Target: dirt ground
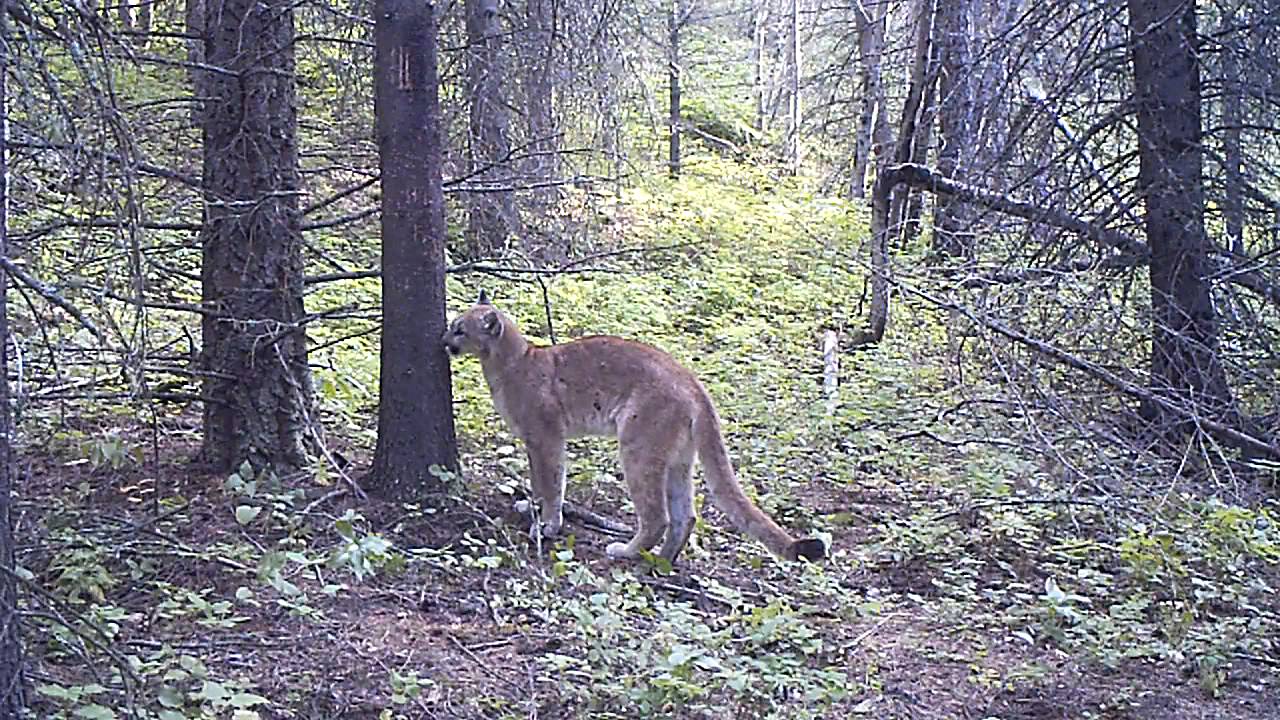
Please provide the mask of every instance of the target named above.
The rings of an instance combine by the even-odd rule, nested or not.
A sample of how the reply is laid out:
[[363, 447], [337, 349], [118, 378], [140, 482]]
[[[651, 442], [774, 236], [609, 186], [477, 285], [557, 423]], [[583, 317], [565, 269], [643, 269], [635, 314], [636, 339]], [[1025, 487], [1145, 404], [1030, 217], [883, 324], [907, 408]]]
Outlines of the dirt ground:
[[[143, 654], [162, 645], [201, 657], [213, 672], [247, 679], [270, 704], [257, 708], [261, 717], [373, 719], [377, 718], [586, 717], [591, 714], [568, 699], [563, 686], [580, 680], [551, 674], [543, 655], [575, 651], [551, 629], [501, 620], [490, 602], [511, 579], [545, 577], [550, 559], [536, 557], [517, 527], [505, 536], [483, 517], [501, 517], [511, 498], [493, 490], [494, 479], [474, 476], [466, 485], [470, 507], [454, 504], [436, 515], [407, 520], [405, 507], [376, 500], [358, 501], [336, 480], [327, 486], [300, 481], [307, 493], [292, 530], [273, 529], [264, 538], [237, 522], [221, 477], [202, 472], [187, 462], [194, 449], [188, 439], [169, 437], [140, 463], [114, 470], [60, 457], [56, 450], [25, 453], [20, 460], [19, 504], [15, 519], [21, 544], [19, 559], [49, 589], [59, 581], [47, 567], [67, 541], [52, 528], [71, 522], [82, 539], [107, 545], [103, 561], [117, 576], [105, 599], [126, 612], [112, 646], [118, 654]], [[1133, 659], [1112, 668], [1064, 652], [1048, 642], [1012, 635], [992, 609], [947, 607], [933, 592], [934, 570], [892, 563], [872, 564], [849, 550], [870, 540], [874, 521], [904, 511], [888, 496], [823, 485], [799, 494], [799, 503], [819, 510], [852, 509], [857, 521], [838, 526], [833, 538], [837, 552], [824, 570], [842, 595], [809, 615], [855, 692], [817, 716], [826, 717], [1164, 720], [1280, 718], [1280, 663], [1274, 658], [1233, 658], [1214, 696], [1202, 689], [1195, 669], [1168, 661]], [[450, 548], [468, 535], [511, 542], [523, 565], [445, 572], [412, 562], [404, 573], [384, 572], [330, 596], [322, 592], [322, 572], [297, 572], [290, 579], [305, 591], [314, 612], [304, 617], [268, 599], [272, 593], [254, 580], [252, 548], [290, 534], [308, 543], [330, 542], [332, 521], [352, 508], [400, 548]], [[657, 597], [688, 602], [707, 616], [730, 612], [697, 589], [713, 582], [749, 593], [770, 593], [718, 533], [669, 577], [639, 573]], [[234, 598], [246, 586], [260, 602], [236, 602], [234, 625], [213, 628], [197, 616], [158, 618], [156, 583], [204, 592], [208, 598]], [[33, 683], [80, 681], [95, 674], [38, 638], [27, 637]], [[598, 573], [610, 572], [602, 549], [613, 538], [577, 527], [576, 556]], [[387, 675], [412, 671], [432, 681], [405, 704], [389, 705]], [[619, 519], [619, 498], [603, 493], [579, 500]], [[853, 619], [839, 608], [877, 599], [880, 611]], [[28, 611], [49, 615], [43, 593], [31, 592]], [[65, 619], [77, 609], [60, 602], [52, 607]], [[55, 706], [41, 705], [40, 717], [51, 717]], [[701, 709], [693, 717], [727, 717]], [[713, 510], [705, 521], [720, 525]]]

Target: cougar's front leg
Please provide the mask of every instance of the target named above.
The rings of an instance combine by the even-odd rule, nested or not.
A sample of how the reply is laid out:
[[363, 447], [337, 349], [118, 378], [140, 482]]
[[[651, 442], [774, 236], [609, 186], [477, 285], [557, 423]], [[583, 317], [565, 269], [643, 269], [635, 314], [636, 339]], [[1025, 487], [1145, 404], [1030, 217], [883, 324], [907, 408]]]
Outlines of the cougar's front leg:
[[531, 475], [531, 488], [540, 512], [541, 526], [531, 528], [531, 535], [540, 532], [543, 537], [554, 537], [559, 534], [563, 524], [563, 503], [565, 488], [565, 441], [561, 435], [526, 443]]

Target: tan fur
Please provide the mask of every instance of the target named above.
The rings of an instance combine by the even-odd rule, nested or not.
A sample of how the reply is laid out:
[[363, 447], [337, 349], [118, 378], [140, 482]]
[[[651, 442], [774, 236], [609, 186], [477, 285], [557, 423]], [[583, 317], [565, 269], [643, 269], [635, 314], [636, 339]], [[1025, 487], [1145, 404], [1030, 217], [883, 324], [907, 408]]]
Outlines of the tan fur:
[[694, 523], [692, 468], [695, 454], [703, 465], [711, 498], [737, 528], [760, 540], [773, 553], [790, 561], [802, 557], [815, 560], [825, 556], [825, 546], [819, 539], [795, 539], [751, 502], [737, 480], [724, 443], [720, 423], [708, 393], [694, 375], [666, 353], [654, 347], [610, 336], [594, 336], [551, 347], [530, 346], [511, 319], [488, 303], [483, 299], [452, 322], [442, 341], [452, 355], [472, 354], [478, 357], [495, 405], [513, 433], [523, 441], [528, 453], [533, 493], [540, 506], [543, 536], [556, 536], [562, 527], [566, 438], [590, 435], [617, 436], [623, 475], [636, 510], [638, 529], [629, 543], [611, 543], [606, 550], [613, 558], [633, 558], [663, 540], [659, 555], [673, 561], [686, 543]]

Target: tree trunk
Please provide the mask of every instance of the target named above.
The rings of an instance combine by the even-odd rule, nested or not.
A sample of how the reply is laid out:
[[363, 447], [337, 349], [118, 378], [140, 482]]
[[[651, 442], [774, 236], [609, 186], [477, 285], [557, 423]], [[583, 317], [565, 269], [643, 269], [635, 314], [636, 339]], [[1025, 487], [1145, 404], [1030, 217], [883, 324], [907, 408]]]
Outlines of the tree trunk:
[[788, 116], [786, 147], [786, 165], [791, 174], [798, 174], [800, 166], [802, 150], [801, 135], [801, 101], [800, 94], [801, 56], [799, 40], [799, 17], [798, 0], [790, 0], [787, 36], [786, 59], [788, 90]]
[[[551, 180], [558, 175], [557, 150], [558, 146], [557, 127], [554, 113], [552, 72], [554, 65], [554, 42], [556, 34], [554, 0], [527, 0], [526, 15], [528, 60], [525, 64], [528, 111], [529, 159], [526, 164], [526, 174], [534, 182]], [[539, 206], [538, 211], [545, 212], [556, 200], [559, 194], [553, 185], [533, 190], [533, 197]]]
[[[888, 8], [878, 10], [875, 17], [865, 11], [860, 4], [854, 4], [857, 15], [859, 42], [859, 68], [861, 92], [861, 108], [850, 185], [851, 196], [857, 198], [865, 197], [867, 171], [874, 146], [884, 138], [877, 130], [887, 130], [886, 105], [882, 81], [882, 65]], [[882, 153], [884, 148], [879, 148], [877, 152]]]
[[[937, 94], [940, 63], [940, 45], [930, 36], [924, 76], [923, 94], [915, 123], [909, 163], [919, 165], [927, 164], [933, 136], [934, 123], [937, 107]], [[913, 243], [921, 231], [925, 194], [920, 192], [902, 193], [900, 199], [898, 224], [901, 229], [900, 246], [905, 247]], [[933, 25], [935, 30], [940, 6], [945, 2], [935, 2]]]
[[[955, 179], [960, 175], [962, 159], [975, 148], [973, 72], [970, 44], [970, 0], [953, 0], [939, 4], [938, 43], [940, 47], [941, 71], [939, 78], [939, 132], [938, 171], [948, 178]], [[935, 202], [933, 228], [933, 252], [941, 256], [972, 259], [974, 251], [973, 236], [969, 229], [972, 219], [963, 203], [951, 198]]]
[[[1224, 211], [1227, 239], [1230, 250], [1238, 256], [1244, 256], [1244, 219], [1245, 215], [1243, 177], [1242, 125], [1243, 121], [1241, 91], [1246, 81], [1241, 72], [1238, 43], [1233, 40], [1223, 48], [1222, 69], [1224, 91], [1222, 121], [1224, 137], [1223, 150], [1225, 193]], [[1224, 24], [1236, 20], [1223, 18]]]
[[208, 95], [204, 114], [203, 173], [206, 217], [202, 233], [203, 370], [204, 420], [203, 458], [217, 468], [227, 470], [248, 458], [256, 467], [271, 466], [283, 472], [305, 464], [304, 442], [312, 412], [312, 391], [307, 359], [301, 246], [294, 62], [294, 3], [290, 0], [221, 0], [205, 5], [206, 61], [235, 73], [206, 73], [203, 82]]
[[[0, 718], [17, 718], [23, 715], [25, 685], [22, 660], [20, 628], [14, 571], [15, 563], [11, 518], [12, 496], [11, 448], [12, 428], [9, 400], [7, 354], [8, 343], [7, 298], [8, 277], [0, 268]], [[8, 184], [7, 150], [7, 96], [8, 48], [7, 15], [0, 12], [0, 257], [7, 256]]]
[[768, 125], [768, 114], [767, 109], [768, 90], [766, 86], [766, 54], [768, 10], [768, 0], [756, 0], [752, 12], [752, 32], [753, 42], [751, 54], [754, 125], [761, 142]]
[[679, 38], [682, 18], [681, 0], [671, 0], [668, 13], [668, 51], [669, 129], [668, 168], [670, 177], [675, 178], [679, 176], [681, 163], [680, 136], [681, 122], [681, 102]]
[[466, 254], [471, 258], [490, 257], [501, 253], [510, 237], [516, 233], [518, 222], [512, 191], [502, 186], [510, 183], [510, 149], [508, 111], [502, 96], [502, 73], [501, 52], [503, 44], [499, 12], [499, 0], [466, 0], [468, 45], [467, 64], [470, 103], [468, 173], [471, 183], [488, 186], [485, 191], [470, 193], [467, 198], [469, 214], [466, 232]]
[[432, 466], [457, 469], [457, 452], [452, 408], [449, 360], [441, 341], [445, 328], [445, 224], [442, 172], [443, 143], [439, 99], [435, 5], [418, 0], [378, 0], [375, 30], [375, 114], [381, 172], [382, 290], [383, 314], [378, 432], [369, 489], [386, 497], [410, 499], [439, 488], [440, 480], [431, 471]]
[[[1151, 378], [1155, 393], [1180, 400], [1210, 417], [1220, 417], [1230, 410], [1231, 396], [1218, 352], [1218, 326], [1206, 276], [1210, 246], [1204, 223], [1205, 203], [1202, 170], [1201, 87], [1197, 53], [1195, 3], [1184, 0], [1128, 0], [1138, 127], [1139, 167], [1138, 188], [1145, 205], [1145, 229], [1151, 254], [1150, 273], [1153, 312]], [[1162, 415], [1154, 408], [1145, 408], [1153, 415]]]
[[852, 343], [855, 347], [877, 343], [882, 339], [887, 326], [889, 311], [891, 268], [888, 242], [891, 230], [888, 223], [890, 208], [890, 200], [898, 183], [897, 173], [893, 169], [883, 166], [878, 168], [876, 180], [873, 184], [871, 202], [871, 276], [868, 280], [871, 285], [871, 299], [866, 327], [853, 338]]
[[[932, 33], [936, 10], [936, 0], [920, 0], [917, 9], [917, 23], [913, 66], [907, 95], [904, 105], [894, 157], [894, 164], [902, 164], [912, 162], [919, 152], [919, 146], [928, 144], [921, 142], [921, 119], [929, 100], [931, 80], [930, 64], [933, 53]], [[888, 222], [889, 232], [896, 235], [908, 236], [906, 225], [909, 212], [908, 199], [911, 193], [905, 186], [891, 192]]]
[[196, 38], [186, 40], [187, 50], [187, 59], [191, 66], [188, 69], [189, 78], [196, 101], [192, 109], [192, 120], [195, 125], [202, 125], [204, 115], [203, 100], [206, 96], [206, 85], [203, 81], [205, 73], [196, 67], [205, 63], [205, 0], [185, 0], [185, 24], [187, 34]]

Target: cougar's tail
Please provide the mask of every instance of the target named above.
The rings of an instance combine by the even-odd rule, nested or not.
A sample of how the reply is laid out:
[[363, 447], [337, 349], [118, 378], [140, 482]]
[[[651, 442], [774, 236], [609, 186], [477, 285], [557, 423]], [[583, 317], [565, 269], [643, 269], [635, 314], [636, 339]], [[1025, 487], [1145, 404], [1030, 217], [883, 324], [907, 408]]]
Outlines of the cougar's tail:
[[694, 423], [694, 439], [698, 455], [703, 468], [712, 501], [729, 519], [733, 526], [763, 543], [772, 553], [784, 559], [793, 561], [802, 557], [811, 561], [817, 561], [825, 558], [827, 549], [822, 540], [815, 538], [795, 539], [754, 504], [744, 491], [737, 479], [726, 449], [719, 419], [709, 398], [704, 391], [699, 416]]

